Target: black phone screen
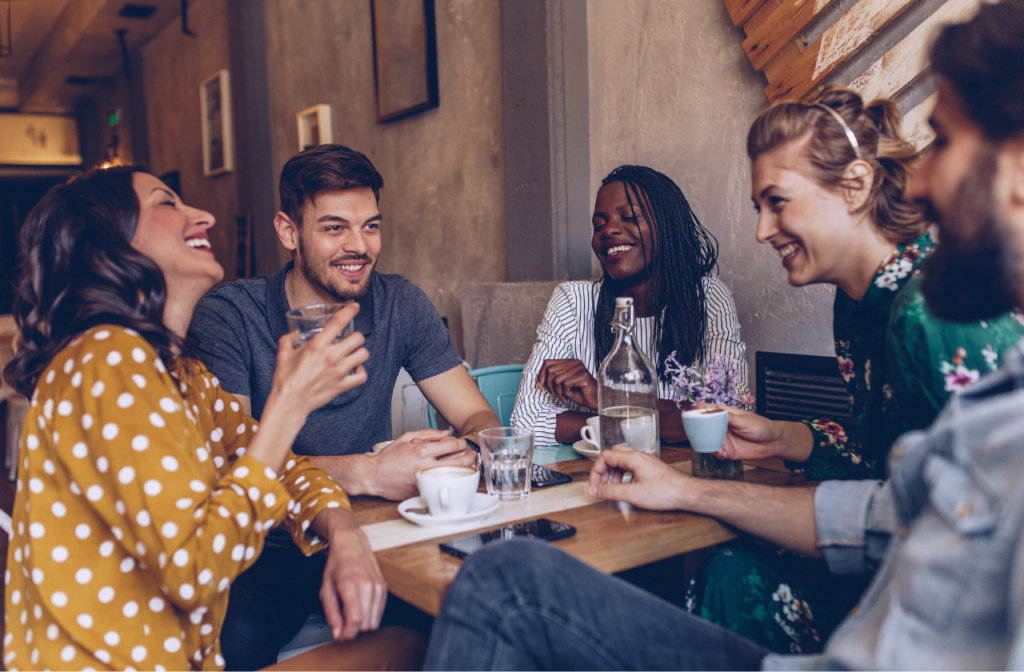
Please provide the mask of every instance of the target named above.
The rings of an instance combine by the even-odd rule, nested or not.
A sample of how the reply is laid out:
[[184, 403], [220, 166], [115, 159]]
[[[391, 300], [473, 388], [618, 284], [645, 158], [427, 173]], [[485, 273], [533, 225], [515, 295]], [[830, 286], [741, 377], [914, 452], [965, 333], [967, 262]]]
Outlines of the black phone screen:
[[465, 558], [488, 543], [493, 541], [523, 537], [537, 538], [550, 541], [571, 536], [576, 533], [576, 529], [569, 525], [544, 518], [520, 523], [502, 528], [441, 543], [439, 548], [444, 552], [459, 558]]

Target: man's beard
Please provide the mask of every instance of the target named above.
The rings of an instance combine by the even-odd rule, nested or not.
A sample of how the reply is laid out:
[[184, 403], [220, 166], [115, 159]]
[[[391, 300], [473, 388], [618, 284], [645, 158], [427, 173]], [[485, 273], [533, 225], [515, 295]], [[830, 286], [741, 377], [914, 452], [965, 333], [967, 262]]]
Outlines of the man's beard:
[[979, 149], [972, 166], [958, 190], [949, 213], [942, 219], [939, 244], [935, 252], [924, 262], [922, 288], [928, 307], [937, 318], [954, 322], [971, 322], [994, 318], [1018, 306], [1024, 284], [1021, 274], [1021, 256], [1017, 250], [1012, 228], [997, 211], [994, 194], [995, 180], [998, 169], [996, 147], [985, 145]]
[[[367, 256], [353, 258], [349, 256], [325, 262], [316, 259], [311, 263], [305, 249], [300, 235], [298, 239], [298, 253], [297, 265], [299, 270], [309, 283], [328, 293], [336, 300], [340, 302], [359, 299], [366, 293], [371, 275], [376, 262]], [[344, 262], [368, 262], [368, 266], [361, 281], [358, 285], [352, 285], [341, 280], [332, 272], [331, 267], [335, 264]]]

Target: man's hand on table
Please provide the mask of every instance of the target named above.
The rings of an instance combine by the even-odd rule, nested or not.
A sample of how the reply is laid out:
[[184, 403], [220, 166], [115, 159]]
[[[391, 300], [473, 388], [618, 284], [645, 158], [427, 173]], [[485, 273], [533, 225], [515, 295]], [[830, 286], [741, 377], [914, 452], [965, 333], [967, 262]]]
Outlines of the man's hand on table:
[[415, 474], [422, 469], [438, 466], [476, 466], [477, 455], [463, 439], [451, 437], [447, 431], [426, 429], [405, 433], [378, 453], [369, 457], [368, 487], [371, 494], [391, 500], [399, 501], [419, 495]]
[[[611, 450], [603, 451], [593, 466], [590, 475], [589, 495], [601, 499], [627, 502], [642, 508], [652, 510], [670, 510], [687, 508], [685, 495], [693, 484], [694, 480], [652, 455], [636, 451], [623, 445], [617, 445]], [[621, 483], [625, 472], [633, 472], [632, 480], [628, 483]]]
[[351, 640], [362, 631], [376, 630], [379, 626], [384, 612], [387, 594], [387, 584], [374, 554], [365, 535], [355, 522], [350, 512], [343, 508], [323, 510], [313, 522], [312, 528], [329, 542], [328, 553], [320, 595], [325, 615], [336, 641]]

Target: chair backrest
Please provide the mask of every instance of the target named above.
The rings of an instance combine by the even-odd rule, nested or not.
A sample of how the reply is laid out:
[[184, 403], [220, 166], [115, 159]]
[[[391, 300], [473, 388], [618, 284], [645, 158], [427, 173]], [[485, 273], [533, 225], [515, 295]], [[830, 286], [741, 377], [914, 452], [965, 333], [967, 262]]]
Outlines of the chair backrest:
[[777, 420], [799, 420], [810, 417], [850, 418], [850, 397], [834, 357], [812, 356], [758, 351], [755, 355], [756, 365], [756, 414]]
[[483, 395], [497, 415], [503, 426], [509, 427], [512, 413], [525, 365], [503, 365], [478, 369], [470, 371], [470, 376], [476, 380]]
[[[498, 416], [502, 426], [509, 426], [516, 397], [521, 381], [524, 365], [501, 365], [472, 370], [468, 373], [477, 383], [484, 397]], [[432, 428], [437, 429], [436, 412], [431, 404], [428, 409], [428, 419]]]

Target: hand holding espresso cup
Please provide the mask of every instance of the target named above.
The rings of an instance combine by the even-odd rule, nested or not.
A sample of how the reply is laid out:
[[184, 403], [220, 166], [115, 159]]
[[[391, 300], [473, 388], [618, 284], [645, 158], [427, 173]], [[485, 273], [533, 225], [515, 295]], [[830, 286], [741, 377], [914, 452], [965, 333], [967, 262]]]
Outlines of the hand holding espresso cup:
[[[778, 457], [778, 443], [781, 437], [779, 430], [781, 424], [745, 410], [719, 405], [700, 403], [695, 406], [695, 411], [714, 409], [720, 409], [727, 414], [727, 432], [716, 456], [722, 459], [745, 460], [757, 460]], [[684, 412], [684, 427], [686, 414]]]

